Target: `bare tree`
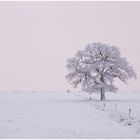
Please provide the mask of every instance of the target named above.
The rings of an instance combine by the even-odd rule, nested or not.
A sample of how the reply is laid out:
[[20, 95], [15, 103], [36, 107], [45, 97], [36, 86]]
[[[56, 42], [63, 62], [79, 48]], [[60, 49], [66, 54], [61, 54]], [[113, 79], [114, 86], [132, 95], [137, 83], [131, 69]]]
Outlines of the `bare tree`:
[[68, 74], [66, 75], [66, 79], [75, 87], [77, 87], [77, 85], [81, 85], [82, 89], [83, 90], [91, 94], [91, 93], [98, 92], [101, 94], [101, 100], [105, 100], [105, 92], [117, 92], [117, 88], [113, 85], [114, 79], [118, 79], [124, 82], [125, 83], [127, 83], [127, 80], [133, 77], [136, 78], [136, 74], [133, 69], [127, 61], [126, 59], [121, 56], [119, 49], [115, 46], [111, 46], [107, 44], [97, 43], [93, 43], [87, 45], [84, 50], [78, 51], [74, 57], [70, 59], [68, 59], [67, 64], [66, 66], [68, 70]]

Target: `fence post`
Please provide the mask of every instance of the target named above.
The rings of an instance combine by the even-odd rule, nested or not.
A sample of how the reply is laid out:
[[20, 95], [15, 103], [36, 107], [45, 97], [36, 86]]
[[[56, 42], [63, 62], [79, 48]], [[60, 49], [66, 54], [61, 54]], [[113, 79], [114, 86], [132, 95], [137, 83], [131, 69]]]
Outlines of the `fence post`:
[[117, 111], [117, 103], [115, 103], [115, 111]]
[[129, 109], [129, 119], [131, 116], [131, 111], [132, 111], [130, 107]]

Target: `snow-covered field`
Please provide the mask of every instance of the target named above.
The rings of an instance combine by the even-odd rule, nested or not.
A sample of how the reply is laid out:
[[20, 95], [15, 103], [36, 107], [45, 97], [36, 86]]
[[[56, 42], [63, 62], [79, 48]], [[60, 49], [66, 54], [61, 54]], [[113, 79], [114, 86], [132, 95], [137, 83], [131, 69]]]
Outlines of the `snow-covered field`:
[[76, 138], [105, 138], [140, 138], [140, 93], [123, 93], [113, 94], [109, 93], [107, 96], [108, 101], [104, 103], [97, 100], [99, 96], [93, 94], [93, 100], [88, 102], [88, 98], [87, 94], [81, 92], [65, 93], [54, 92], [42, 93], [37, 92], [31, 93], [25, 92], [0, 92], [0, 138], [51, 138]]

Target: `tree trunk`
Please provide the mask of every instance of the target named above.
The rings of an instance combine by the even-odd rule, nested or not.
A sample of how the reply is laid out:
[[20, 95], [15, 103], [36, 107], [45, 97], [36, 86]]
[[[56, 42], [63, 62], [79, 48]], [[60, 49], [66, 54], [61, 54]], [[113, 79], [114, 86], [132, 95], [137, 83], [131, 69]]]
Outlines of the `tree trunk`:
[[[105, 95], [105, 91], [103, 87], [102, 86], [100, 93], [101, 91], [101, 96], [100, 100], [102, 101], [106, 100]], [[104, 83], [105, 83], [104, 77], [102, 73], [101, 75], [101, 82]]]
[[101, 96], [100, 100], [102, 101], [106, 100], [104, 91], [101, 87]]

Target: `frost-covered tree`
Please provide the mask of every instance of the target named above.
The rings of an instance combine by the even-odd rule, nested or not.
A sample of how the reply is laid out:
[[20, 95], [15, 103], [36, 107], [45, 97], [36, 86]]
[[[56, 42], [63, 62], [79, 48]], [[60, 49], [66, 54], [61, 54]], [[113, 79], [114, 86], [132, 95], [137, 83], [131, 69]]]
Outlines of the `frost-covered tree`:
[[114, 79], [118, 79], [124, 82], [125, 83], [127, 83], [127, 80], [133, 77], [136, 78], [136, 74], [133, 69], [124, 57], [121, 56], [119, 49], [115, 46], [111, 46], [107, 44], [97, 43], [91, 43], [86, 46], [84, 50], [78, 51], [74, 57], [70, 59], [68, 59], [67, 64], [66, 66], [68, 70], [68, 74], [66, 75], [66, 79], [75, 87], [76, 87], [81, 84], [82, 90], [83, 90], [91, 94], [95, 92], [97, 92], [101, 94], [101, 100], [105, 100], [105, 92], [117, 92], [117, 88], [113, 85]]

